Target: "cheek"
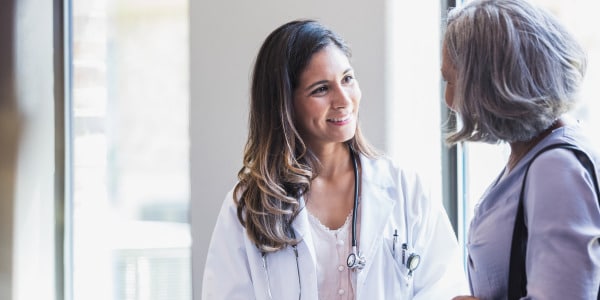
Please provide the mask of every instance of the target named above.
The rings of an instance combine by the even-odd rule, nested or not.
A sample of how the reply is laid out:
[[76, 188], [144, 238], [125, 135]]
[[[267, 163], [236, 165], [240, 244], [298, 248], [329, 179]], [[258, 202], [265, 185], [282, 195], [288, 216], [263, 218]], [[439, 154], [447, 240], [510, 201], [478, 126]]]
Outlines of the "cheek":
[[362, 97], [362, 93], [359, 87], [357, 86], [354, 93], [353, 97], [353, 101], [356, 107], [356, 111], [358, 111], [358, 108]]

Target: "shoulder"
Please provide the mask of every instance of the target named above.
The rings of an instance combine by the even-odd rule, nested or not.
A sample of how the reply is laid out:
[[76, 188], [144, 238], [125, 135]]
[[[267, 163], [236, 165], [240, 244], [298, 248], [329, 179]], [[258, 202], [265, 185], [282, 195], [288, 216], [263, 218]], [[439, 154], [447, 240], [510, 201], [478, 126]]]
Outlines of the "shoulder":
[[240, 222], [237, 215], [237, 206], [233, 197], [235, 189], [231, 189], [226, 195], [224, 201], [223, 201], [215, 223], [210, 241], [209, 252], [209, 256], [207, 260], [221, 261], [223, 252], [238, 251], [245, 248], [248, 243], [248, 239], [245, 228]]
[[568, 148], [557, 148], [549, 149], [536, 155], [538, 156], [530, 163], [530, 173], [535, 174], [544, 174], [549, 171], [548, 175], [553, 175], [549, 173], [559, 172], [564, 174], [572, 172], [583, 168], [583, 165], [579, 161], [573, 151]]
[[421, 180], [417, 171], [405, 167], [401, 167], [397, 162], [388, 156], [383, 155], [375, 158], [368, 158], [361, 155], [361, 162], [363, 169], [365, 179], [370, 180], [375, 179], [380, 182], [396, 182], [399, 180]]
[[552, 134], [534, 148], [528, 156], [526, 163], [530, 164], [529, 176], [536, 175], [543, 175], [547, 177], [554, 177], [571, 176], [580, 173], [585, 174], [585, 167], [579, 160], [575, 152], [569, 149], [561, 148], [556, 148], [544, 151], [545, 148], [555, 144], [564, 143], [570, 144], [578, 148], [590, 158], [594, 163], [598, 171], [598, 155], [592, 146], [588, 138], [584, 135], [581, 127], [577, 125], [570, 125], [555, 130]]
[[369, 158], [361, 157], [361, 161], [363, 168], [363, 181], [367, 184], [376, 186], [393, 194], [409, 201], [416, 201], [423, 204], [422, 198], [429, 198], [429, 190], [422, 177], [416, 170], [402, 167], [395, 161], [391, 158], [387, 156], [381, 156], [377, 158]]
[[[595, 188], [592, 175], [587, 170], [584, 164], [577, 158], [576, 153], [569, 149], [558, 148], [549, 150], [540, 154], [531, 163], [527, 177], [527, 182], [525, 183], [526, 193], [525, 201], [526, 207], [534, 211], [541, 212], [552, 213], [555, 217], [573, 213], [573, 210], [577, 210], [586, 211], [596, 206]], [[596, 162], [596, 171], [598, 167]]]
[[241, 223], [239, 222], [237, 214], [237, 207], [236, 200], [238, 200], [235, 195], [235, 187], [228, 191], [221, 205], [217, 219], [217, 222], [215, 226], [215, 231], [228, 231], [233, 230], [242, 232], [244, 229]]
[[[565, 133], [557, 138], [551, 139], [535, 147], [529, 157], [529, 176], [538, 175], [550, 178], [560, 178], [568, 176], [586, 175], [586, 169], [584, 163], [579, 159], [585, 157], [589, 158], [598, 171], [598, 156], [591, 146], [584, 140], [565, 134], [571, 130], [568, 128], [564, 130]], [[557, 144], [566, 144], [574, 146], [577, 150], [573, 150], [566, 147], [553, 147]]]

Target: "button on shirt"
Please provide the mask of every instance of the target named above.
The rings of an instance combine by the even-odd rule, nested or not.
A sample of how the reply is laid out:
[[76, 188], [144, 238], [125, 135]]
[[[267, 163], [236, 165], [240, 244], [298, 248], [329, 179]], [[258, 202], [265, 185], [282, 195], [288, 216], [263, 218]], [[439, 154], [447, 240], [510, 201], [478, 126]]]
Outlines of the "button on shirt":
[[352, 213], [347, 217], [345, 222], [340, 228], [332, 230], [321, 223], [316, 217], [309, 213], [309, 221], [314, 241], [317, 264], [318, 293], [320, 300], [350, 300], [354, 299], [354, 273], [347, 267], [346, 263], [347, 257], [351, 251], [351, 232], [350, 227], [352, 220]]

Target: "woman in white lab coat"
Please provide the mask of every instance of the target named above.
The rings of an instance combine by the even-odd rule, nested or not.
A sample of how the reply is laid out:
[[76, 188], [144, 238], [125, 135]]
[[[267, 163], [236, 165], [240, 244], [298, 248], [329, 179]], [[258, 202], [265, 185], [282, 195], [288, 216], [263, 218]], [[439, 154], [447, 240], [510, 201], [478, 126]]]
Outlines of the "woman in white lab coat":
[[416, 175], [402, 170], [388, 159], [375, 153], [362, 136], [358, 124], [358, 116], [361, 91], [349, 61], [350, 51], [340, 36], [313, 20], [298, 20], [284, 24], [271, 33], [264, 42], [256, 58], [252, 83], [249, 134], [245, 150], [244, 163], [238, 174], [239, 182], [226, 197], [219, 215], [207, 256], [202, 291], [202, 299], [447, 299], [466, 290], [466, 286], [457, 243], [440, 201], [432, 201]]

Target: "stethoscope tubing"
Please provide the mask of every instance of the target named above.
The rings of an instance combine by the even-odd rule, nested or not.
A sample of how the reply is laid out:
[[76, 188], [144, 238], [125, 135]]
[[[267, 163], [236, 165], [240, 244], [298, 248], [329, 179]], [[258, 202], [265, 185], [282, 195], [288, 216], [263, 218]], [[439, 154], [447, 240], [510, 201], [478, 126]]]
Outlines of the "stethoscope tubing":
[[359, 198], [359, 178], [357, 162], [354, 151], [350, 147], [350, 153], [353, 165], [354, 177], [354, 200], [352, 216], [352, 244], [353, 249], [357, 246], [356, 229], [357, 214]]

